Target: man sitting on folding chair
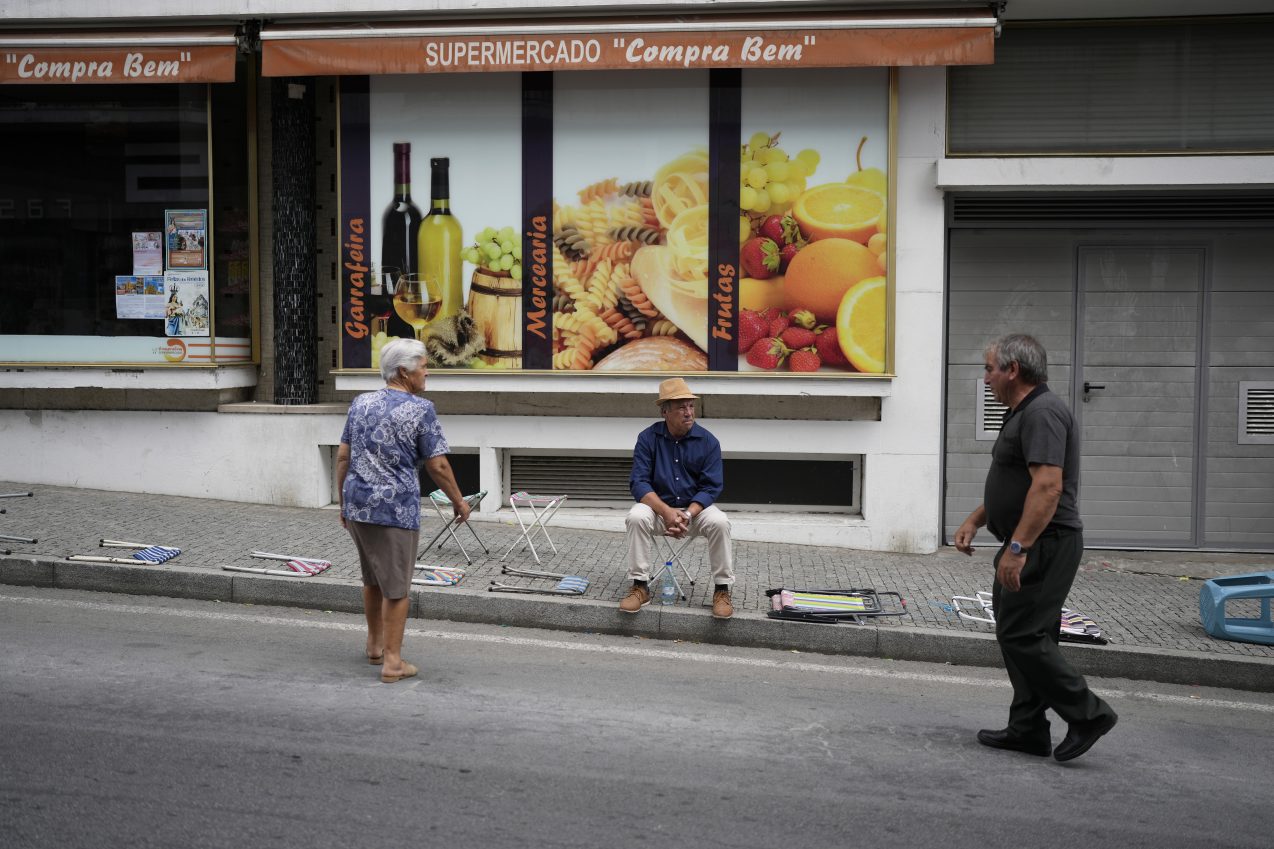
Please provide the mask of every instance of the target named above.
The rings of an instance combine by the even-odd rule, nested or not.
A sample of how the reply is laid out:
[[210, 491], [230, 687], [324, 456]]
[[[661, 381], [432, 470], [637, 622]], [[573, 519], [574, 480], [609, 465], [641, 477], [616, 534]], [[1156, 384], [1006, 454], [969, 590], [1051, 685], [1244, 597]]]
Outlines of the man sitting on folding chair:
[[725, 620], [733, 614], [730, 589], [734, 581], [729, 519], [714, 503], [724, 488], [720, 442], [709, 432], [695, 422], [695, 397], [683, 378], [671, 378], [661, 382], [658, 402], [663, 420], [642, 431], [635, 446], [630, 485], [636, 503], [627, 516], [627, 567], [632, 586], [619, 607], [622, 612], [635, 614], [650, 601], [651, 556], [655, 533], [677, 540], [706, 537], [714, 585], [712, 616]]

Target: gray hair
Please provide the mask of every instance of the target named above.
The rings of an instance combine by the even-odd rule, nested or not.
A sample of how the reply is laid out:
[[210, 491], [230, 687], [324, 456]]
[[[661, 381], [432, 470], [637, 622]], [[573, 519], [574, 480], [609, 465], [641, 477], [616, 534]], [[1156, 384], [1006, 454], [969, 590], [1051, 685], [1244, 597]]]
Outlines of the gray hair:
[[985, 353], [994, 357], [998, 368], [1005, 371], [1011, 363], [1016, 362], [1023, 382], [1032, 385], [1037, 385], [1048, 381], [1046, 349], [1033, 337], [1026, 334], [1009, 334], [998, 339], [986, 347]]
[[427, 358], [427, 351], [423, 342], [415, 339], [397, 339], [385, 345], [380, 354], [380, 372], [382, 377], [387, 383], [397, 377], [399, 367], [411, 371], [418, 367], [419, 363]]

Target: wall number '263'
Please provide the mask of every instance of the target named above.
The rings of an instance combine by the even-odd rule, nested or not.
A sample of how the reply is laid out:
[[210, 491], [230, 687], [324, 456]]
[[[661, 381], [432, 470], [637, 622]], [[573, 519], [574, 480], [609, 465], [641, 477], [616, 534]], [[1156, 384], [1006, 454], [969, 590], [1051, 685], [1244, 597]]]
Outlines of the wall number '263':
[[72, 217], [73, 204], [70, 198], [53, 199], [47, 202], [43, 199], [36, 198], [28, 199], [24, 202], [16, 201], [11, 198], [0, 198], [0, 219], [14, 219], [20, 216], [29, 219], [39, 219], [49, 217]]

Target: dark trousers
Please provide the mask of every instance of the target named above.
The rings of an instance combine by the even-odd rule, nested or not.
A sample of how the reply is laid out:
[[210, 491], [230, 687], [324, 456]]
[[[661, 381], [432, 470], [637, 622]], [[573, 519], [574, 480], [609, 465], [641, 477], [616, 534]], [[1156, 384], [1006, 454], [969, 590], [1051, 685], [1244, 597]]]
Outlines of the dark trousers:
[[[1014, 693], [1009, 716], [1008, 731], [1017, 737], [1049, 740], [1049, 722], [1044, 712], [1050, 708], [1067, 723], [1085, 722], [1115, 713], [1108, 705], [1090, 691], [1083, 677], [1073, 670], [1059, 650], [1060, 614], [1082, 559], [1083, 539], [1080, 531], [1050, 529], [1038, 539], [1028, 554], [1021, 576], [1021, 590], [1009, 592], [996, 580], [993, 586], [993, 603], [997, 638]], [[1006, 545], [995, 556], [996, 567], [1006, 550]]]

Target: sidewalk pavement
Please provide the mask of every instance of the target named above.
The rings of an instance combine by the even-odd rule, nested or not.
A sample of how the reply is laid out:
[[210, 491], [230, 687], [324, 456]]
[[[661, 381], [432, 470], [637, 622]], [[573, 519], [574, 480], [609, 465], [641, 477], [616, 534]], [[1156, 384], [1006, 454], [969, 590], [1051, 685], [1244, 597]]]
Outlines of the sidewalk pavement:
[[[549, 587], [555, 582], [501, 576], [501, 557], [519, 531], [508, 509], [479, 518], [474, 527], [492, 551], [484, 555], [464, 528], [458, 532], [475, 560], [458, 587], [422, 587], [413, 592], [412, 617], [631, 635], [641, 637], [981, 666], [1002, 665], [990, 626], [961, 621], [952, 609], [951, 597], [990, 589], [992, 548], [979, 549], [971, 559], [947, 547], [932, 555], [895, 554], [826, 547], [736, 541], [735, 617], [725, 622], [710, 618], [711, 583], [704, 542], [693, 543], [684, 560], [699, 580], [688, 601], [663, 609], [655, 602], [635, 616], [619, 613], [616, 605], [626, 589], [623, 534], [550, 525], [558, 554], [540, 545], [544, 570], [586, 576], [591, 583], [583, 597], [488, 593], [490, 581]], [[0, 498], [0, 534], [36, 538], [36, 544], [1, 541], [0, 583], [362, 612], [356, 551], [334, 508], [305, 509], [199, 499], [0, 482], [0, 493], [33, 491], [33, 498]], [[1274, 647], [1219, 640], [1206, 635], [1199, 621], [1198, 600], [1202, 579], [1274, 569], [1274, 555], [1087, 551], [1067, 606], [1094, 619], [1111, 642], [1104, 646], [1065, 644], [1068, 657], [1084, 674], [1274, 692]], [[861, 587], [898, 591], [906, 601], [907, 615], [838, 625], [769, 620], [766, 588], [826, 589]], [[271, 565], [248, 557], [253, 549], [332, 561], [329, 571], [311, 578], [274, 577], [223, 570], [221, 565]], [[164, 565], [119, 565], [66, 561], [67, 554], [131, 557], [130, 551], [97, 547], [102, 538], [180, 547], [182, 554]], [[425, 561], [438, 566], [467, 566], [453, 542], [428, 552]], [[441, 527], [428, 506], [422, 517], [422, 545]], [[536, 568], [529, 552], [513, 551], [507, 562]], [[1229, 615], [1256, 616], [1233, 607]]]

